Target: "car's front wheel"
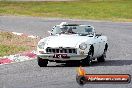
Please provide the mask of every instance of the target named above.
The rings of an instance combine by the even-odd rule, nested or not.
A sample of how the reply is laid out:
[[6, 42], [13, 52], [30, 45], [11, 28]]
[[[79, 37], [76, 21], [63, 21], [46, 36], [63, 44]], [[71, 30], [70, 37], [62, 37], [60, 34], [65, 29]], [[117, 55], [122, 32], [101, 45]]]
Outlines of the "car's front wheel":
[[47, 67], [48, 61], [48, 60], [40, 58], [41, 57], [37, 57], [38, 65], [41, 67]]
[[92, 60], [91, 55], [88, 55], [82, 62], [83, 65], [91, 66], [92, 64]]
[[83, 61], [82, 59], [82, 64], [85, 65], [91, 66], [92, 64], [92, 60], [93, 52], [94, 48], [92, 46], [89, 50], [88, 55]]

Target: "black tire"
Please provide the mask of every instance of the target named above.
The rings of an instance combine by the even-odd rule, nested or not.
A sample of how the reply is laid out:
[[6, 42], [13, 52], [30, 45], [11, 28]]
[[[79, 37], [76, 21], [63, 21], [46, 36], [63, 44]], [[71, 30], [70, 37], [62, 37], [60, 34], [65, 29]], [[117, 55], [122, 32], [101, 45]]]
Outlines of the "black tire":
[[38, 65], [41, 67], [47, 67], [48, 61], [48, 60], [43, 59], [39, 57], [37, 57]]
[[100, 62], [105, 62], [105, 59], [103, 55], [102, 56], [97, 58], [97, 61]]
[[92, 61], [93, 51], [92, 53], [93, 49], [90, 49], [88, 53], [88, 55], [83, 61], [82, 59], [82, 64], [87, 66], [91, 66], [92, 65]]
[[92, 65], [92, 60], [89, 56], [85, 58], [82, 62], [83, 65], [90, 66]]

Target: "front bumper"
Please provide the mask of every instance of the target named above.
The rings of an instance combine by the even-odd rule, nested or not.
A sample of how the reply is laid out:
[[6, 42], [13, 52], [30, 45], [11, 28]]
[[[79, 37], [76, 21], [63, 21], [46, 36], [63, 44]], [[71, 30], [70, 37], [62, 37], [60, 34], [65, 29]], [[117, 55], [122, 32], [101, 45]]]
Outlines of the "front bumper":
[[67, 58], [61, 58], [63, 57], [55, 58], [54, 55], [56, 54], [38, 54], [37, 56], [43, 59], [52, 60], [56, 61], [54, 60], [64, 61], [77, 60], [81, 60], [87, 57], [87, 54], [83, 55], [71, 54], [66, 54], [67, 56]]

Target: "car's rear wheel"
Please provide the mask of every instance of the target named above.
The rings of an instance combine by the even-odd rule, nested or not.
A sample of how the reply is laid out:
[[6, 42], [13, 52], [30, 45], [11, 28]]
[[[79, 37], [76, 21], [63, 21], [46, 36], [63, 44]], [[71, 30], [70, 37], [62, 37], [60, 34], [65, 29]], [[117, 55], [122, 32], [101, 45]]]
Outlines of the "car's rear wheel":
[[38, 65], [41, 67], [47, 67], [48, 61], [48, 60], [40, 58], [41, 57], [37, 57]]

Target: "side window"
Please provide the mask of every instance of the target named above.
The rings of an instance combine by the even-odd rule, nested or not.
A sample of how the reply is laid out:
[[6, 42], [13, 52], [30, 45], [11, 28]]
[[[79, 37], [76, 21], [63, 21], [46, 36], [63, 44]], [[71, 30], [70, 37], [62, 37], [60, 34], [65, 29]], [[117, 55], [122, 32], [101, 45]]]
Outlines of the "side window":
[[94, 29], [91, 27], [87, 27], [86, 26], [85, 31], [88, 35], [94, 35]]

